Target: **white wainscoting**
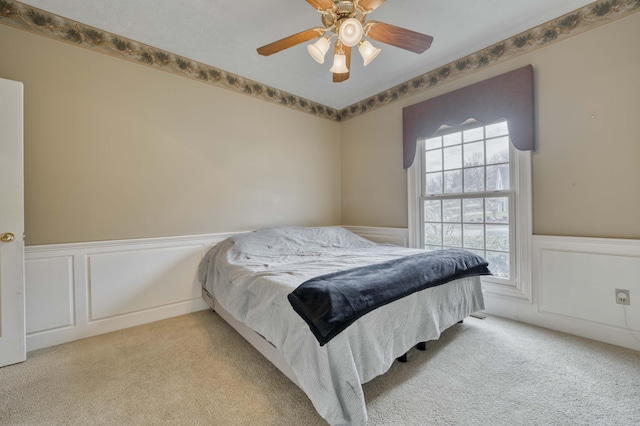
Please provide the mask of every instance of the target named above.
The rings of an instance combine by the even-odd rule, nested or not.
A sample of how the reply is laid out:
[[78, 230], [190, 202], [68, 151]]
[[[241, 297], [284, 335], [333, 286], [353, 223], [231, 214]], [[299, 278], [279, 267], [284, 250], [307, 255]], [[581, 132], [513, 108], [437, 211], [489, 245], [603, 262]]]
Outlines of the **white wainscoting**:
[[[640, 241], [634, 240], [541, 236], [532, 236], [533, 301], [529, 303], [486, 295], [486, 312], [524, 322], [640, 351]], [[630, 289], [631, 306], [616, 304], [615, 289]]]
[[392, 244], [401, 246], [408, 247], [408, 230], [405, 228], [370, 227], [361, 226], [343, 226], [347, 229], [358, 235], [378, 243]]
[[[197, 265], [208, 249], [234, 233], [204, 235], [35, 246], [28, 246], [25, 251], [27, 351], [34, 350], [209, 308], [201, 296], [201, 287], [196, 278]], [[407, 245], [407, 230], [391, 228], [349, 227], [353, 232], [377, 242]]]
[[30, 246], [25, 249], [25, 262], [27, 349], [29, 351], [146, 323], [209, 308], [201, 298], [201, 291], [196, 275], [198, 263], [208, 249], [231, 234], [226, 233], [206, 235], [36, 246]]
[[[640, 240], [605, 239], [547, 236], [532, 236], [532, 302], [485, 293], [486, 313], [495, 315], [640, 351]], [[373, 241], [408, 246], [408, 230], [399, 228], [346, 227], [354, 232]], [[631, 306], [615, 304], [615, 289], [630, 289]]]
[[[232, 233], [206, 235], [39, 246], [28, 246], [25, 251], [27, 351], [33, 350], [209, 308], [202, 299], [196, 275], [197, 264], [208, 249]], [[508, 318], [633, 349], [640, 350], [640, 240], [627, 240], [533, 236], [533, 303], [485, 293], [487, 313]], [[352, 232], [376, 242], [408, 246], [408, 230], [403, 228], [389, 228], [346, 226]], [[630, 290], [631, 306], [615, 304], [615, 288]]]

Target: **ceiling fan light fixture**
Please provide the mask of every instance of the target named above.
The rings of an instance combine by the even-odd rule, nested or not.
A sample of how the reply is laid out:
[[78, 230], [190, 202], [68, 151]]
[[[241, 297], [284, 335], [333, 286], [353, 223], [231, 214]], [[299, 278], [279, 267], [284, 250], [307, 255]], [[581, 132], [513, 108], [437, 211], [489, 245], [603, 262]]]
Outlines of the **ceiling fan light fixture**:
[[378, 21], [366, 21], [370, 14], [387, 0], [305, 0], [321, 14], [322, 26], [311, 28], [278, 40], [258, 48], [257, 53], [263, 56], [269, 56], [302, 43], [306, 43], [309, 54], [316, 62], [323, 64], [331, 46], [333, 37], [337, 38], [333, 54], [334, 58], [333, 64], [330, 70], [333, 74], [333, 83], [345, 82], [350, 77], [351, 59], [353, 47], [357, 46], [365, 66], [372, 62], [382, 50], [371, 44], [370, 40], [383, 43], [415, 53], [420, 54], [430, 48], [433, 41], [433, 37], [404, 28]]
[[336, 74], [341, 74], [349, 72], [349, 71], [346, 65], [346, 56], [344, 51], [338, 51], [334, 56], [334, 60], [333, 65], [329, 71]]
[[323, 64], [324, 62], [325, 56], [330, 46], [330, 40], [326, 37], [322, 37], [314, 43], [307, 46], [307, 49], [312, 58], [318, 63]]
[[360, 53], [364, 60], [364, 66], [366, 66], [377, 57], [381, 50], [381, 49], [374, 46], [367, 40], [363, 40], [359, 45], [358, 49]]
[[349, 18], [344, 21], [340, 26], [338, 31], [339, 31], [338, 37], [343, 44], [347, 46], [354, 46], [358, 44], [362, 38], [364, 31], [361, 23], [358, 19], [354, 18]]

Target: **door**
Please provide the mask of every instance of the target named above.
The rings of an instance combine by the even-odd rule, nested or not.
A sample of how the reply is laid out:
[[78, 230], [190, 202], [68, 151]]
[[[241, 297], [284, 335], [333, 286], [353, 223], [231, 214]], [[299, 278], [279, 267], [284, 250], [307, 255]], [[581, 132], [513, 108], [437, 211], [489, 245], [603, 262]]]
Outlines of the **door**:
[[23, 163], [23, 84], [18, 82], [0, 79], [0, 366], [26, 361], [26, 355], [24, 276], [24, 243], [23, 238], [24, 226]]

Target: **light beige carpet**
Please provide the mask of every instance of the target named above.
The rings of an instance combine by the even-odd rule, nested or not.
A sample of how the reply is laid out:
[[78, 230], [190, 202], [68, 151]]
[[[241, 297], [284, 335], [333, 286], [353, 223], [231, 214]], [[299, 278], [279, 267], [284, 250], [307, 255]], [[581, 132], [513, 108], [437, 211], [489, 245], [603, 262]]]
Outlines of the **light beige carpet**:
[[[212, 311], [196, 313], [32, 352], [25, 363], [0, 369], [0, 424], [7, 425], [319, 425], [325, 424], [304, 394], [249, 345]], [[407, 364], [394, 363], [392, 370], [364, 385], [371, 425], [640, 425], [640, 353], [494, 317], [483, 320], [470, 318], [446, 331], [439, 341], [427, 343], [427, 352], [411, 350]]]

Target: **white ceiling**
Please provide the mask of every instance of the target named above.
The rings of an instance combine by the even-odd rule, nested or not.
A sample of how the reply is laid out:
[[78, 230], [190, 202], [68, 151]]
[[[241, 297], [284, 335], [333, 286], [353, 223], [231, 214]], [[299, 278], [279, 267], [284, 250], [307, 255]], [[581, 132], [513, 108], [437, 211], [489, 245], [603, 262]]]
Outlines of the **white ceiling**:
[[444, 65], [593, 2], [586, 0], [389, 0], [369, 15], [369, 19], [388, 23], [433, 36], [432, 47], [420, 55], [374, 41], [383, 52], [365, 68], [358, 53], [354, 50], [350, 79], [342, 83], [332, 83], [330, 54], [324, 64], [318, 64], [306, 53], [307, 42], [267, 57], [257, 55], [256, 48], [276, 40], [313, 27], [322, 26], [319, 13], [304, 0], [265, 0], [251, 1], [229, 0], [69, 0], [53, 2], [49, 0], [21, 0], [21, 2], [53, 13], [232, 73], [337, 109], [341, 109]]

